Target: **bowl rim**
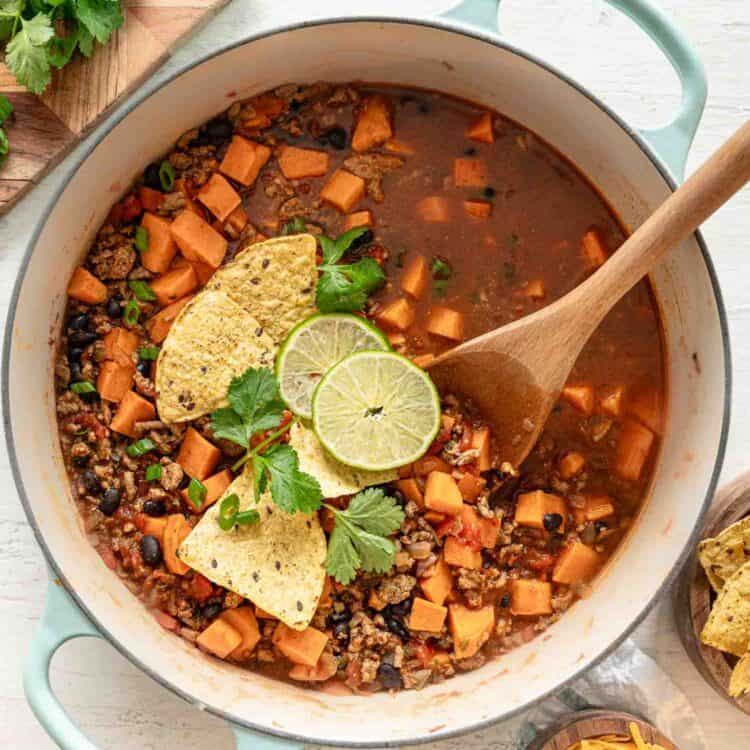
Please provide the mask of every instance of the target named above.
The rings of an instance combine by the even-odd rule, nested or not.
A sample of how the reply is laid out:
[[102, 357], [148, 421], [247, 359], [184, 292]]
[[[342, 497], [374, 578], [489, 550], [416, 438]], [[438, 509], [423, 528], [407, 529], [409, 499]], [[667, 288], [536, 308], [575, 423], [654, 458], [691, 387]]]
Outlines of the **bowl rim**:
[[[658, 155], [637, 129], [630, 125], [608, 105], [584, 86], [550, 63], [494, 34], [465, 23], [447, 18], [422, 18], [411, 16], [365, 15], [359, 16], [338, 15], [271, 26], [205, 53], [185, 63], [157, 84], [146, 84], [119, 107], [77, 156], [64, 181], [52, 194], [35, 225], [19, 267], [10, 300], [5, 325], [1, 367], [3, 424], [9, 461], [15, 485], [26, 517], [48, 564], [75, 603], [108, 643], [139, 669], [173, 694], [235, 726], [281, 739], [303, 743], [325, 742], [325, 738], [288, 732], [246, 720], [222, 709], [207, 706], [158, 673], [118, 641], [94, 615], [70, 584], [48, 547], [36, 520], [30, 499], [26, 492], [16, 450], [10, 410], [9, 378], [13, 331], [21, 289], [38, 239], [61, 195], [88, 157], [113, 130], [135, 109], [181, 76], [211, 60], [233, 50], [278, 34], [337, 24], [374, 23], [423, 27], [452, 33], [485, 43], [518, 56], [550, 73], [576, 90], [606, 114], [635, 144], [647, 157], [672, 192], [677, 188], [677, 182]], [[725, 456], [731, 409], [732, 367], [727, 315], [717, 275], [709, 251], [699, 230], [694, 235], [708, 274], [719, 317], [724, 365], [724, 385], [722, 422], [715, 463], [694, 529], [669, 574], [617, 639], [555, 687], [499, 716], [492, 717], [465, 727], [397, 740], [339, 741], [336, 746], [354, 748], [393, 747], [422, 744], [457, 737], [484, 729], [512, 718], [536, 705], [576, 679], [610, 655], [646, 617], [678, 575], [694, 547], [715, 491]]]

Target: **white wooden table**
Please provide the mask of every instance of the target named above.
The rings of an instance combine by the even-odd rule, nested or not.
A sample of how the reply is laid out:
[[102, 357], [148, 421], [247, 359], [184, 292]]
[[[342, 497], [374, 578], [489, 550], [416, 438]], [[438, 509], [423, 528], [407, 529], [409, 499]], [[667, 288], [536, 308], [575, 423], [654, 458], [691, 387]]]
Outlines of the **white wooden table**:
[[[503, 0], [502, 26], [507, 37], [566, 69], [632, 122], [644, 125], [666, 120], [678, 100], [678, 83], [666, 62], [635, 26], [598, 0]], [[186, 704], [151, 681], [105, 643], [82, 640], [63, 647], [52, 668], [54, 687], [84, 730], [104, 748], [215, 750], [233, 747], [230, 733], [223, 723]], [[3, 445], [0, 451], [0, 629], [0, 747], [29, 750], [53, 747], [26, 705], [22, 690], [22, 664], [44, 602], [47, 571], [16, 496]], [[676, 18], [696, 46], [706, 66], [710, 83], [708, 106], [693, 149], [687, 172], [750, 116], [750, 2], [746, 0], [661, 0], [661, 5]], [[705, 225], [705, 236], [712, 251], [728, 309], [734, 361], [733, 421], [723, 475], [725, 481], [749, 466], [750, 456], [750, 326], [750, 190], [745, 190]], [[235, 0], [155, 77], [162, 77], [182, 62], [251, 31], [298, 18], [357, 12], [427, 14], [450, 6], [450, 0], [316, 0], [314, 11], [302, 0]], [[726, 704], [707, 687], [687, 659], [674, 632], [669, 602], [665, 599], [634, 634], [639, 645], [662, 665], [689, 697], [699, 715], [711, 750], [741, 750], [750, 747], [750, 719]], [[0, 223], [0, 323], [5, 319], [13, 281], [34, 222], [55, 188], [66, 178], [73, 160], [68, 159]], [[442, 746], [481, 748], [492, 745], [493, 729]]]

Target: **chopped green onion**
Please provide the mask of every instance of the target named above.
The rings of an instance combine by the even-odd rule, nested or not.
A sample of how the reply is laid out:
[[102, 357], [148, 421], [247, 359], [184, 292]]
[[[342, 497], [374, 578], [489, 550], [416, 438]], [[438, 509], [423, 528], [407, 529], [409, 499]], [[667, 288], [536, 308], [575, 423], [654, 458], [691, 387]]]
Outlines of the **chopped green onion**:
[[133, 443], [130, 444], [126, 449], [127, 454], [132, 458], [136, 458], [144, 455], [157, 447], [154, 442], [148, 438], [142, 438]]
[[239, 525], [248, 525], [260, 522], [260, 513], [256, 510], [247, 510], [239, 512], [235, 515], [235, 523]]
[[140, 226], [135, 229], [135, 238], [134, 242], [136, 249], [140, 252], [146, 252], [149, 248], [149, 235], [148, 230], [144, 227]]
[[165, 160], [161, 164], [159, 168], [159, 177], [162, 188], [165, 192], [171, 192], [174, 186], [175, 178], [174, 168], [169, 161]]
[[146, 481], [154, 481], [160, 479], [162, 475], [162, 468], [161, 464], [150, 464], [146, 469], [145, 473], [145, 477]]
[[156, 360], [158, 357], [160, 349], [154, 346], [145, 346], [139, 348], [138, 352], [140, 360]]
[[282, 235], [286, 235], [304, 233], [306, 230], [306, 222], [300, 217], [296, 217], [284, 224], [281, 233]]
[[444, 297], [446, 293], [446, 289], [448, 284], [448, 281], [444, 279], [438, 279], [433, 284], [433, 293], [435, 297], [440, 298]]
[[207, 488], [201, 481], [196, 478], [192, 478], [188, 487], [188, 497], [191, 503], [198, 509], [202, 509], [207, 493]]
[[451, 265], [447, 262], [435, 256], [431, 264], [431, 272], [434, 279], [438, 279], [445, 280], [451, 278], [453, 271]]
[[238, 495], [233, 493], [223, 499], [221, 502], [217, 519], [219, 526], [225, 531], [230, 531], [235, 525], [240, 503]]
[[135, 296], [139, 301], [147, 302], [156, 301], [156, 296], [147, 282], [140, 280], [132, 280], [128, 282], [129, 287], [133, 292]]
[[136, 300], [130, 299], [125, 306], [123, 314], [123, 319], [126, 324], [130, 326], [135, 325], [138, 321], [140, 317], [140, 308]]
[[77, 394], [91, 393], [96, 392], [96, 388], [91, 382], [87, 381], [81, 381], [70, 384], [70, 390]]

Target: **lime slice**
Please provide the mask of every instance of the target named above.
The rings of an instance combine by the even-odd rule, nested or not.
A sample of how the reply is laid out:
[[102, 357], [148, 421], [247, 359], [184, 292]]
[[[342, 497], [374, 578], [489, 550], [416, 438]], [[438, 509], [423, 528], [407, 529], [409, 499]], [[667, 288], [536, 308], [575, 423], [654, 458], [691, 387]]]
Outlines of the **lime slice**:
[[361, 317], [349, 314], [317, 314], [303, 321], [293, 328], [281, 346], [276, 362], [276, 373], [280, 386], [281, 396], [294, 413], [305, 418], [311, 418], [311, 404], [313, 393], [321, 378], [331, 367], [350, 354], [364, 350], [389, 350], [390, 346], [385, 335]]
[[427, 373], [406, 358], [393, 352], [366, 351], [352, 354], [330, 369], [321, 380], [313, 396], [313, 427], [324, 447], [338, 460], [352, 467], [367, 470], [386, 470], [407, 464], [420, 458], [428, 449], [439, 429], [441, 412], [438, 393]]

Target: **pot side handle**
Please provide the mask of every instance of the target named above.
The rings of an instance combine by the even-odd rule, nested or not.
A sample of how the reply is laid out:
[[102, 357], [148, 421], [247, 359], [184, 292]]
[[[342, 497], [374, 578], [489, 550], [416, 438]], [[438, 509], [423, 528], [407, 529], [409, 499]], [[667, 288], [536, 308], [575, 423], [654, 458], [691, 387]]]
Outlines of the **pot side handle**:
[[[638, 130], [641, 135], [678, 181], [683, 179], [687, 156], [703, 112], [707, 96], [707, 82], [704, 68], [692, 44], [666, 14], [646, 0], [605, 0], [611, 5], [634, 20], [657, 45], [669, 60], [680, 80], [682, 90], [681, 103], [676, 116], [667, 124], [659, 128]], [[491, 33], [498, 32], [498, 7], [501, 0], [464, 0], [459, 5], [442, 15], [447, 18], [469, 24]]]

